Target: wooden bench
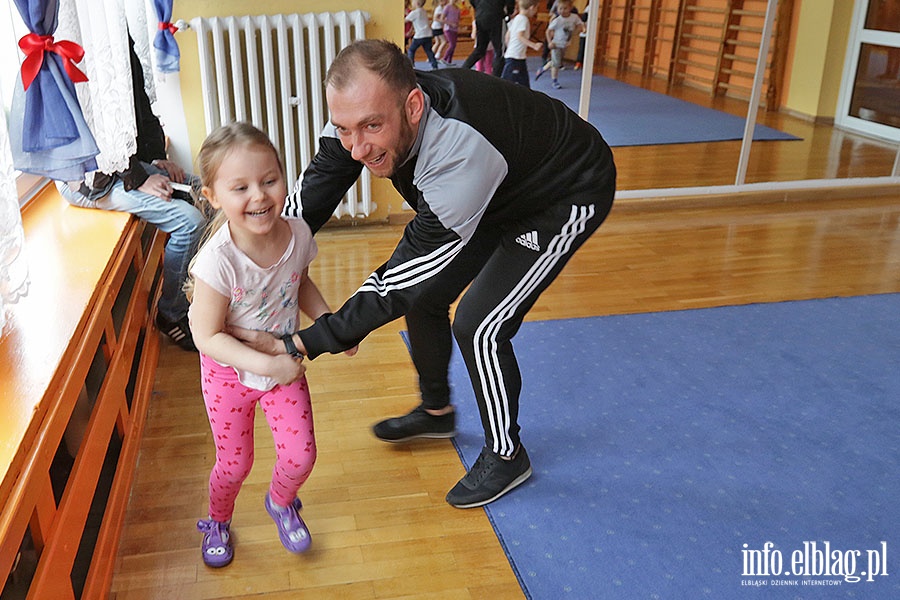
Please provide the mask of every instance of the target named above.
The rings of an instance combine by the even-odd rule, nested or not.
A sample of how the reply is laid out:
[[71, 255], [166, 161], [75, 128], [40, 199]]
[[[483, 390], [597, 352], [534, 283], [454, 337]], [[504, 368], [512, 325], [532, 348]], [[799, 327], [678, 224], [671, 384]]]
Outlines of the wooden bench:
[[[159, 337], [152, 323], [158, 292], [165, 235], [127, 214], [70, 207], [53, 186], [47, 184], [23, 211], [30, 284], [27, 295], [14, 305], [0, 343], [0, 538], [0, 571], [8, 577], [15, 567], [24, 538], [31, 537], [38, 559], [33, 573], [27, 573], [28, 598], [106, 598], [159, 354]], [[66, 448], [66, 439], [75, 457], [67, 478], [55, 487], [51, 481], [51, 465], [57, 453]], [[86, 536], [89, 513], [99, 505], [103, 516], [98, 529], [92, 525]], [[112, 471], [111, 483], [100, 474]]]

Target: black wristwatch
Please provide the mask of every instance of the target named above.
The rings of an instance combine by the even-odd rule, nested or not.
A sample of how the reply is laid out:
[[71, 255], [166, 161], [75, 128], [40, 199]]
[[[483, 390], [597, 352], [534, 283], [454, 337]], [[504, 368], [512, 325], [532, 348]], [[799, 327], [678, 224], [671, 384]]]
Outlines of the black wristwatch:
[[298, 358], [303, 358], [304, 356], [298, 349], [295, 344], [293, 340], [293, 333], [288, 333], [280, 337], [286, 348], [287, 353], [293, 357]]

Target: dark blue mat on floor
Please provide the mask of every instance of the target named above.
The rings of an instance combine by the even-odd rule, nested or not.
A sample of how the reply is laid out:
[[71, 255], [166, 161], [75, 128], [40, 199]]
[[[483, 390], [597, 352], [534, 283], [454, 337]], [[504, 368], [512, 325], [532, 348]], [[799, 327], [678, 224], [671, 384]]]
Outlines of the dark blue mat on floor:
[[[520, 422], [535, 473], [528, 483], [485, 508], [527, 596], [536, 600], [579, 599], [900, 598], [900, 467], [900, 294], [525, 323], [514, 341], [523, 376]], [[452, 362], [451, 381], [460, 421], [456, 446], [466, 467], [472, 466], [484, 442], [471, 386], [458, 353]]]
[[[745, 118], [708, 108], [595, 74], [592, 80], [591, 97], [587, 120], [599, 130], [609, 145], [614, 147], [724, 141], [743, 139]], [[528, 59], [532, 88], [564, 101], [574, 111], [578, 111], [582, 71], [573, 71], [571, 65], [558, 74], [562, 89], [553, 89], [549, 71], [535, 81], [534, 76], [541, 63], [539, 56]], [[765, 126], [757, 124], [754, 130], [754, 141], [799, 140], [796, 136]], [[427, 63], [417, 63], [416, 67], [423, 70], [431, 69]]]

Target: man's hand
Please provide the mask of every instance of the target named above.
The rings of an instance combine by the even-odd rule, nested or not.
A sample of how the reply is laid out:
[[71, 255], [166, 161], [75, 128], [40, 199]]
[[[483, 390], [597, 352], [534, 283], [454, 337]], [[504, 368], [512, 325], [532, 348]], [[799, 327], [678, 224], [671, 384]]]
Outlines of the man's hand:
[[229, 325], [226, 332], [256, 350], [273, 356], [277, 355], [286, 354], [286, 349], [281, 339], [265, 331], [255, 330]]

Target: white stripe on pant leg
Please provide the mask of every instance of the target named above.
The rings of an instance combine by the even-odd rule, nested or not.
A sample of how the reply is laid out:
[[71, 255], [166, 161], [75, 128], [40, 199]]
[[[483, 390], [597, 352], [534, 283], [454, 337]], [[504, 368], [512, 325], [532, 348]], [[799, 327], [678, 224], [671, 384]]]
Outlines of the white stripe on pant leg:
[[[475, 339], [476, 363], [482, 383], [482, 390], [494, 442], [493, 451], [502, 454], [514, 450], [508, 434], [510, 422], [509, 400], [506, 395], [506, 387], [503, 382], [497, 352], [496, 336], [501, 326], [533, 292], [563, 256], [567, 254], [576, 238], [585, 231], [587, 222], [594, 216], [594, 206], [573, 208], [568, 221], [547, 246], [547, 251], [534, 264], [502, 302], [489, 313], [476, 331]], [[498, 423], [498, 418], [503, 417], [502, 429]], [[490, 364], [485, 364], [483, 357], [487, 358]]]
[[[483, 348], [483, 353], [490, 361], [489, 365], [481, 365], [487, 375], [484, 380], [493, 390], [483, 385], [483, 391], [487, 399], [488, 412], [495, 441], [494, 452], [513, 451], [512, 442], [507, 433], [510, 425], [509, 399], [506, 395], [506, 386], [502, 380], [496, 343], [496, 335], [502, 325], [518, 308], [544, 278], [547, 272], [555, 266], [561, 255], [568, 253], [575, 238], [585, 230], [584, 222], [592, 216], [593, 208], [588, 209], [573, 207], [569, 221], [547, 246], [547, 251], [531, 268], [503, 302], [498, 305], [486, 319], [479, 330]], [[497, 422], [502, 415], [502, 424]]]
[[380, 276], [373, 272], [356, 292], [373, 292], [385, 297], [389, 292], [399, 289], [404, 289], [433, 276], [445, 268], [463, 248], [464, 244], [460, 239], [456, 241], [442, 246], [425, 256], [419, 257], [395, 266], [387, 270]]

